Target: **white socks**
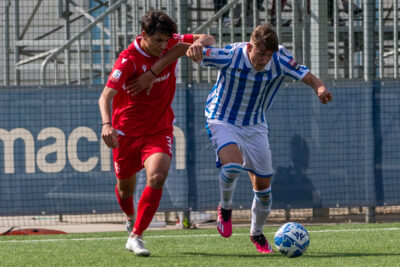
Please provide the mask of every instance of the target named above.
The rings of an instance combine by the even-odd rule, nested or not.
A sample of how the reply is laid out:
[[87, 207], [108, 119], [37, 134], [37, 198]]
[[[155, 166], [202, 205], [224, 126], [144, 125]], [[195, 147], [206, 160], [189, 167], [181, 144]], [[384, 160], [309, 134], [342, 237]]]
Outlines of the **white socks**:
[[223, 165], [221, 169], [221, 171], [219, 175], [220, 189], [220, 194], [221, 200], [220, 204], [222, 208], [227, 209], [231, 209], [232, 207], [232, 202], [233, 196], [236, 186], [237, 177], [241, 172], [243, 170], [243, 166], [241, 164], [233, 163], [228, 163], [230, 164]]
[[254, 197], [251, 212], [252, 210], [252, 217], [250, 233], [251, 236], [259, 235], [263, 233], [263, 227], [271, 211], [272, 201], [271, 186], [266, 189], [259, 191], [253, 189], [254, 193]]

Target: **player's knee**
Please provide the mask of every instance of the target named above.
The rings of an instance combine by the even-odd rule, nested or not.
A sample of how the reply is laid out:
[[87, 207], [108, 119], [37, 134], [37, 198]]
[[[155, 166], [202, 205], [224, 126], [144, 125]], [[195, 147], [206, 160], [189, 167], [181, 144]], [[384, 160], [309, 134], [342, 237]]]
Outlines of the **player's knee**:
[[153, 188], [162, 188], [165, 182], [166, 178], [167, 175], [163, 173], [159, 172], [158, 172], [148, 175], [147, 180], [147, 185], [148, 185]]
[[242, 171], [243, 170], [243, 166], [241, 164], [235, 163], [230, 163], [223, 165], [221, 172], [222, 178], [227, 182], [233, 182], [236, 178]]
[[132, 196], [133, 192], [133, 189], [129, 188], [125, 186], [119, 186], [118, 191], [119, 195], [121, 199], [127, 199]]

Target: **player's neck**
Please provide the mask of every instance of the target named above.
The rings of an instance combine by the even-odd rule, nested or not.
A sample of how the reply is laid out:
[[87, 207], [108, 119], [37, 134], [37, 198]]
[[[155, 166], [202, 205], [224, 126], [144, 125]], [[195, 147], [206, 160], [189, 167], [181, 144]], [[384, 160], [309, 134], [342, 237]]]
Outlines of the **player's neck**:
[[140, 42], [140, 46], [147, 55], [148, 53], [148, 55], [153, 57], [154, 56], [152, 52], [149, 48], [148, 43], [143, 39], [141, 39]]

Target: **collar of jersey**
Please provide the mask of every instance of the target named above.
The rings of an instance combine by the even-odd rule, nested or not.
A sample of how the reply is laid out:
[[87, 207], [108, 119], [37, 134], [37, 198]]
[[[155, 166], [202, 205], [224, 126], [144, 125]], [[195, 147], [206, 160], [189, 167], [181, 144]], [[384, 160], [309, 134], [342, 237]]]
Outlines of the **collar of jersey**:
[[146, 53], [140, 46], [138, 42], [139, 37], [135, 39], [134, 44], [135, 47], [137, 51], [146, 57], [152, 57]]
[[263, 70], [259, 71], [255, 70], [249, 59], [247, 51], [247, 42], [246, 44], [243, 48], [243, 52], [246, 66], [256, 72], [262, 72], [267, 71], [271, 69], [271, 63], [273, 59], [271, 57], [271, 59], [264, 68]]

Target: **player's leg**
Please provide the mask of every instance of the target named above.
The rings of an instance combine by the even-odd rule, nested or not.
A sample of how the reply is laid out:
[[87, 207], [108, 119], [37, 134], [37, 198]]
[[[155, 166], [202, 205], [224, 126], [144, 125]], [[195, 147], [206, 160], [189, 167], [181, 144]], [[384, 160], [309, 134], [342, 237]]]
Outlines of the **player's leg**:
[[236, 179], [243, 169], [243, 161], [241, 152], [236, 144], [229, 144], [221, 149], [218, 154], [219, 157], [222, 164], [221, 169], [219, 176], [221, 204], [221, 207], [225, 209], [232, 209], [232, 200], [234, 193], [236, 185]]
[[172, 132], [167, 132], [157, 135], [146, 137], [141, 147], [141, 159], [146, 172], [147, 180], [146, 185], [139, 200], [137, 210], [137, 214], [134, 228], [128, 242], [131, 242], [134, 249], [135, 254], [139, 256], [149, 256], [151, 252], [144, 247], [142, 236], [143, 233], [147, 228], [152, 220], [159, 206], [162, 195], [162, 189], [169, 171], [172, 155], [172, 141], [173, 139]]
[[164, 153], [154, 153], [145, 160], [144, 165], [146, 170], [147, 182], [138, 203], [136, 219], [133, 230], [128, 240], [127, 246], [138, 256], [150, 256], [150, 251], [144, 247], [142, 234], [147, 229], [157, 210], [162, 196], [162, 188], [167, 176], [172, 157]]
[[143, 168], [140, 157], [140, 150], [136, 149], [140, 146], [140, 140], [139, 140], [122, 135], [118, 135], [118, 139], [119, 147], [113, 149], [113, 154], [114, 170], [117, 178], [117, 182], [115, 188], [115, 193], [119, 204], [126, 216], [126, 225], [129, 233], [132, 231], [134, 222], [134, 208], [133, 195], [136, 183], [136, 172]]
[[251, 240], [257, 248], [258, 251], [262, 253], [272, 253], [273, 251], [271, 246], [268, 242], [263, 233], [263, 228], [266, 221], [270, 213], [272, 204], [272, 198], [270, 180], [272, 179], [269, 177], [260, 177], [250, 171], [249, 174], [253, 186], [254, 196], [251, 210], [252, 214], [252, 218], [250, 232], [250, 236]]
[[137, 211], [137, 216], [135, 224], [133, 233], [136, 235], [141, 236], [144, 230], [146, 230], [154, 216], [158, 208], [162, 195], [162, 188], [166, 179], [169, 169], [171, 161], [171, 157], [164, 153], [156, 153], [147, 158], [144, 164], [146, 170], [147, 182], [140, 199], [138, 204]]
[[127, 227], [130, 232], [125, 248], [128, 250], [133, 251], [136, 255], [143, 256], [148, 256], [151, 252], [144, 247], [142, 239], [139, 237], [134, 237], [132, 232], [133, 230], [134, 218], [133, 193], [135, 189], [136, 179], [136, 173], [144, 167], [141, 158], [141, 152], [139, 148], [142, 146], [143, 141], [139, 138], [131, 138], [120, 134], [118, 138], [119, 147], [113, 150], [114, 167], [117, 178], [117, 184], [115, 190], [119, 204], [126, 215], [132, 218], [132, 220], [127, 220]]
[[119, 204], [126, 216], [126, 226], [128, 233], [132, 232], [134, 223], [134, 211], [133, 194], [135, 189], [136, 181], [136, 174], [134, 174], [134, 175], [127, 179], [123, 179], [117, 178], [117, 183], [115, 187], [115, 193]]
[[243, 168], [243, 161], [242, 154], [239, 148], [238, 141], [239, 139], [236, 127], [231, 124], [218, 121], [211, 121], [207, 121], [207, 131], [211, 142], [217, 156], [217, 167], [221, 167], [219, 176], [220, 192], [220, 202], [218, 206], [218, 211], [217, 228], [220, 234], [224, 237], [229, 237], [232, 233], [232, 223], [231, 219], [232, 209], [232, 201], [236, 185], [236, 180]]
[[242, 147], [242, 151], [244, 160], [244, 169], [248, 171], [253, 188], [254, 196], [252, 206], [252, 217], [250, 235], [251, 240], [257, 248], [258, 251], [262, 253], [269, 253], [273, 252], [271, 247], [263, 234], [263, 228], [271, 210], [272, 203], [271, 186], [271, 178], [273, 173], [271, 155], [271, 151], [269, 145], [268, 135], [267, 131], [253, 132], [249, 131], [243, 134], [244, 138], [247, 140], [246, 145]]
[[237, 177], [243, 169], [243, 164], [242, 155], [237, 145], [235, 144], [230, 144], [220, 149], [218, 153], [219, 158], [222, 164], [219, 176], [220, 192], [220, 203], [218, 207], [218, 215], [217, 228], [220, 233], [223, 237], [230, 237], [232, 233], [232, 223], [231, 219], [232, 207], [232, 201], [236, 186], [237, 181]]

